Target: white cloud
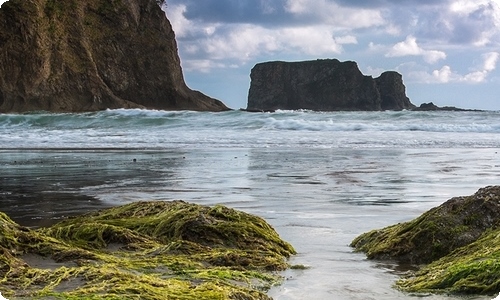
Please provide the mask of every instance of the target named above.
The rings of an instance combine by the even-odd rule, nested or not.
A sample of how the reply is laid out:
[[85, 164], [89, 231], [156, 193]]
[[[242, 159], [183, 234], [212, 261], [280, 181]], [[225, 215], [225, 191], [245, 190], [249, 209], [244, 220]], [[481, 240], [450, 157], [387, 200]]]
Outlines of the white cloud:
[[279, 45], [280, 51], [285, 51], [285, 52], [291, 48], [296, 51], [312, 55], [338, 54], [342, 52], [341, 44], [335, 40], [329, 27], [312, 26], [310, 27], [286, 28], [270, 32], [277, 40]]
[[438, 82], [442, 83], [446, 83], [450, 81], [451, 79], [456, 77], [456, 75], [452, 72], [450, 67], [446, 65], [439, 70], [434, 70], [432, 73], [432, 77]]
[[378, 77], [384, 72], [388, 70], [381, 68], [375, 68], [368, 66], [364, 71], [363, 69], [363, 74], [365, 74], [374, 77]]
[[[496, 0], [461, 0], [452, 2], [449, 8], [449, 19], [452, 20], [450, 27], [455, 31], [456, 39], [460, 40], [460, 34], [470, 38], [472, 45], [477, 46], [484, 46], [495, 42], [495, 38], [499, 36], [500, 32], [500, 1]], [[463, 28], [466, 28], [465, 33], [464, 32]]]
[[212, 23], [206, 23], [200, 24], [193, 21], [187, 19], [184, 15], [186, 13], [187, 9], [186, 5], [181, 4], [177, 5], [162, 6], [169, 20], [176, 35], [176, 38], [182, 38], [187, 37], [191, 35], [194, 36], [198, 35], [205, 36], [209, 36], [215, 33], [220, 24]]
[[459, 81], [470, 83], [479, 83], [485, 81], [486, 77], [487, 77], [488, 73], [487, 71], [476, 71], [467, 74], [460, 78], [459, 77]]
[[373, 42], [370, 42], [368, 46], [368, 50], [372, 52], [379, 52], [384, 51], [388, 48], [386, 46], [381, 44], [377, 44]]
[[311, 20], [315, 20], [315, 24], [323, 24], [331, 26], [334, 28], [345, 30], [346, 29], [368, 28], [385, 25], [387, 23], [383, 17], [382, 13], [379, 9], [359, 8], [353, 8], [341, 6], [332, 1], [324, 0], [286, 0], [284, 7], [287, 12], [297, 16], [298, 17], [305, 17]]
[[339, 44], [357, 44], [358, 42], [356, 37], [351, 35], [348, 35], [344, 36], [336, 37], [334, 40]]
[[492, 52], [484, 54], [483, 55], [483, 61], [484, 61], [483, 65], [483, 69], [488, 72], [495, 70], [500, 54], [497, 52]]
[[411, 35], [406, 37], [405, 41], [400, 42], [394, 45], [389, 51], [386, 55], [386, 57], [392, 57], [415, 56], [422, 56], [425, 61], [431, 64], [435, 63], [440, 60], [446, 58], [446, 54], [444, 52], [435, 50], [424, 50], [418, 45], [415, 37]]
[[[285, 28], [276, 30], [272, 30], [257, 26], [247, 25], [240, 24], [232, 27], [222, 34], [215, 33], [208, 36], [202, 40], [198, 40], [192, 44], [186, 41], [180, 45], [183, 51], [187, 54], [183, 61], [183, 65], [186, 70], [194, 70], [198, 69], [206, 72], [209, 68], [216, 67], [218, 68], [236, 64], [240, 65], [260, 55], [268, 54], [273, 52], [288, 53], [298, 52], [313, 56], [334, 55], [342, 52], [342, 48], [341, 44], [357, 42], [355, 39], [348, 37], [341, 37], [339, 43], [333, 36], [329, 29], [325, 27], [309, 27]], [[205, 59], [200, 59], [197, 57], [205, 57]]]
[[201, 60], [191, 59], [193, 60], [188, 60], [184, 62], [183, 63], [183, 70], [188, 71], [196, 70], [198, 72], [204, 73], [208, 73], [214, 68], [223, 68], [232, 67], [221, 63], [217, 63], [212, 60]]
[[182, 37], [188, 34], [189, 29], [193, 26], [191, 22], [184, 17], [184, 13], [185, 13], [187, 9], [185, 5], [173, 5], [168, 7], [168, 9], [164, 11], [169, 19], [177, 37]]
[[172, 23], [176, 36], [180, 39], [178, 43], [182, 57], [183, 68], [187, 71], [196, 70], [207, 73], [210, 68], [223, 68], [236, 65], [241, 65], [256, 57], [272, 53], [300, 53], [310, 56], [330, 56], [341, 53], [343, 44], [357, 44], [357, 38], [352, 35], [343, 35], [336, 37], [330, 25], [317, 25], [269, 28], [251, 24], [228, 24], [198, 23], [185, 18], [186, 6], [182, 5], [169, 5], [168, 10], [168, 16]]
[[495, 70], [500, 54], [496, 52], [491, 52], [482, 55], [482, 62], [481, 67], [466, 74], [461, 75], [454, 71], [447, 64], [440, 69], [435, 69], [430, 73], [417, 67], [414, 65], [406, 72], [410, 80], [423, 83], [446, 83], [457, 82], [470, 83], [472, 84], [485, 82], [492, 71]]
[[307, 12], [308, 10], [308, 5], [307, 0], [287, 0], [285, 6], [285, 8], [288, 12], [296, 14], [302, 14]]
[[428, 63], [433, 64], [442, 59], [446, 59], [447, 56], [445, 52], [434, 50], [424, 50], [422, 54], [424, 58], [424, 60]]
[[409, 56], [407, 55], [420, 55], [423, 51], [418, 45], [416, 42], [416, 38], [412, 36], [407, 36], [406, 40], [402, 42], [395, 44], [392, 48], [387, 54], [388, 57]]

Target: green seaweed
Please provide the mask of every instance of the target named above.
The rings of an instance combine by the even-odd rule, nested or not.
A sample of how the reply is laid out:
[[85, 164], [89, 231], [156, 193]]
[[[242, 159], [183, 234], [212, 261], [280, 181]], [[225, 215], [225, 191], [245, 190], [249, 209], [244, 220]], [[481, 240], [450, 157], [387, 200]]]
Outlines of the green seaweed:
[[396, 286], [404, 291], [413, 292], [428, 292], [470, 294], [485, 294], [492, 295], [500, 292], [500, 230], [496, 229], [487, 232], [478, 240], [466, 246], [459, 248], [450, 254], [423, 267], [414, 274], [405, 278], [398, 280]]
[[[33, 230], [18, 225], [0, 212], [0, 284], [11, 291], [3, 293], [9, 297], [24, 297], [74, 299], [264, 299], [270, 299], [264, 292], [272, 286], [281, 283], [282, 277], [276, 272], [288, 268], [287, 258], [295, 253], [293, 247], [281, 239], [274, 229], [261, 218], [221, 206], [210, 207], [192, 204], [181, 201], [157, 201], [153, 202], [137, 202], [96, 212], [65, 220], [50, 227]], [[22, 258], [27, 254], [36, 255], [60, 264], [55, 267], [31, 267]]]
[[432, 209], [411, 221], [394, 225], [378, 230], [374, 230], [363, 234], [354, 239], [350, 245], [358, 251], [365, 252], [370, 259], [393, 259], [401, 262], [420, 265], [418, 270], [401, 279], [396, 282], [396, 287], [406, 292], [419, 293], [485, 294], [492, 295], [500, 292], [500, 186], [491, 186], [480, 189], [472, 196], [452, 198], [440, 206]]

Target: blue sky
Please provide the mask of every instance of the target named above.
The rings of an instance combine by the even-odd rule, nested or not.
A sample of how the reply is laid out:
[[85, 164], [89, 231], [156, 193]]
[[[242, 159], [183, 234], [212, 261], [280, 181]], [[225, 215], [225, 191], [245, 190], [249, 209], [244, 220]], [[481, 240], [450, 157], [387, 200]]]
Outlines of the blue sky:
[[245, 108], [250, 81], [250, 70], [256, 63], [275, 60], [296, 61], [324, 58], [333, 58], [356, 61], [364, 74], [376, 77], [386, 70], [395, 70], [401, 73], [410, 99], [416, 105], [431, 101], [440, 106], [455, 106], [465, 108], [500, 110], [500, 0], [167, 0], [166, 13], [175, 30], [184, 74], [188, 85], [222, 101], [232, 108]]
[[401, 73], [410, 99], [416, 105], [431, 101], [440, 106], [455, 106], [465, 108], [500, 110], [500, 0], [167, 0], [167, 5], [164, 9], [175, 31], [185, 79], [189, 86], [221, 100], [230, 107], [235, 109], [246, 107], [251, 69], [256, 63], [275, 60], [296, 61], [324, 58], [333, 58], [356, 61], [364, 74], [376, 77], [386, 70], [395, 70]]

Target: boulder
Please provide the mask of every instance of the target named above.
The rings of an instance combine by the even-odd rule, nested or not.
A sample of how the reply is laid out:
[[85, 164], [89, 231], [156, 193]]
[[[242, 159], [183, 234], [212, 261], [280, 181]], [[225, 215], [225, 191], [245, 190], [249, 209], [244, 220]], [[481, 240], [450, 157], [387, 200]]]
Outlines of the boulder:
[[271, 111], [279, 109], [291, 110], [304, 109], [320, 111], [338, 111], [342, 110], [363, 111], [395, 110], [410, 109], [415, 107], [406, 96], [402, 76], [396, 72], [386, 72], [376, 79], [362, 74], [356, 63], [351, 61], [341, 62], [336, 59], [326, 59], [322, 60], [295, 62], [283, 62], [279, 61], [262, 63], [255, 65], [251, 72], [251, 83], [248, 96], [247, 111]]
[[168, 20], [160, 7], [161, 3], [155, 0], [90, 0], [86, 1], [68, 0], [10, 0], [2, 4], [0, 11], [0, 85], [0, 113], [43, 110], [57, 112], [73, 112], [101, 110], [111, 108], [140, 108], [174, 110], [197, 110], [220, 111], [228, 109], [223, 103], [187, 87], [184, 81], [174, 33]]
[[370, 259], [392, 259], [407, 264], [422, 265], [429, 264], [410, 276], [401, 280], [396, 284], [402, 289], [412, 292], [434, 292], [492, 294], [500, 292], [500, 266], [497, 261], [500, 254], [500, 186], [490, 186], [478, 190], [474, 195], [452, 198], [441, 205], [430, 210], [414, 220], [365, 233], [357, 237], [350, 245], [358, 251], [365, 252]]

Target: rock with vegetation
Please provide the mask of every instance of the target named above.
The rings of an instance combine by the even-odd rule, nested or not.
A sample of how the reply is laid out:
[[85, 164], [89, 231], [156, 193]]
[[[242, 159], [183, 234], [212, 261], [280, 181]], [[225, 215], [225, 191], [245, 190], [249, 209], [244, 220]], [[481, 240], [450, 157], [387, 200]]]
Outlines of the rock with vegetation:
[[279, 109], [291, 110], [306, 109], [320, 111], [370, 111], [411, 109], [415, 107], [410, 101], [406, 94], [401, 74], [392, 71], [383, 73], [380, 77], [374, 79], [370, 76], [366, 76], [361, 73], [356, 63], [351, 61], [341, 62], [336, 59], [321, 59], [323, 60], [292, 62], [285, 62], [279, 61], [262, 63], [255, 65], [251, 72], [251, 83], [248, 96], [247, 111], [271, 111]]
[[0, 11], [0, 85], [0, 113], [33, 111], [40, 110], [59, 112], [73, 112], [101, 110], [111, 108], [141, 108], [175, 110], [197, 110], [220, 111], [229, 109], [222, 103], [186, 86], [180, 64], [175, 37], [171, 25], [160, 7], [163, 1], [150, 0], [10, 0], [2, 4]]
[[419, 265], [426, 264], [416, 272], [398, 281], [397, 286], [403, 290], [413, 292], [432, 292], [490, 294], [499, 293], [500, 286], [500, 186], [490, 186], [478, 190], [474, 195], [452, 198], [441, 205], [430, 210], [414, 220], [365, 233], [354, 239], [351, 245], [358, 251], [365, 252], [370, 259], [393, 259], [401, 262]]
[[276, 272], [288, 268], [286, 259], [295, 253], [293, 247], [281, 239], [272, 227], [261, 218], [222, 206], [209, 207], [178, 201], [157, 201], [153, 202], [139, 202], [100, 211], [65, 220], [48, 228], [29, 229], [15, 223], [4, 214], [0, 212], [0, 284], [6, 297], [48, 299], [249, 299], [270, 299], [263, 291], [282, 280]]

